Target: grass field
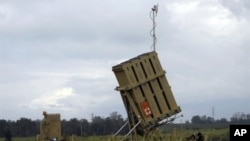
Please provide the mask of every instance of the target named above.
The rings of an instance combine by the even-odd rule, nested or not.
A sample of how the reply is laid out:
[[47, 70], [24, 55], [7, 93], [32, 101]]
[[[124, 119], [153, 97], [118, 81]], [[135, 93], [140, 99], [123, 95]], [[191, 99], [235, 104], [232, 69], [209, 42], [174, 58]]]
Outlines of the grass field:
[[[200, 132], [204, 135], [205, 139], [205, 141], [229, 141], [229, 129], [227, 128], [223, 129], [212, 129], [200, 130]], [[197, 132], [195, 131], [197, 130], [173, 130], [172, 132], [166, 133], [162, 133], [162, 136], [165, 138], [162, 140], [171, 141], [186, 141], [185, 138]], [[111, 136], [92, 136], [88, 137], [77, 137], [77, 141], [114, 141], [112, 140], [111, 140]], [[14, 137], [13, 136], [12, 141], [36, 141], [36, 137]], [[4, 141], [4, 138], [0, 138], [0, 141]]]

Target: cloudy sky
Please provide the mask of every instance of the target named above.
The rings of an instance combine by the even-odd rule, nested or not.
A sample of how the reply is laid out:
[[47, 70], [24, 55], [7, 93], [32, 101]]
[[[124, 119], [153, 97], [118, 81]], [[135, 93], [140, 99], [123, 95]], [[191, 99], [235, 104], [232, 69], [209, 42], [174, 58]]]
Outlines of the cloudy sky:
[[212, 116], [213, 106], [216, 119], [224, 117], [229, 118], [236, 112], [249, 113], [250, 105], [250, 50], [249, 46], [250, 42], [250, 0], [166, 0], [162, 1], [150, 0], [76, 0], [72, 1], [64, 0], [10, 0], [0, 0], [0, 118], [14, 120], [24, 117], [32, 119], [42, 119], [42, 111], [61, 113], [62, 118], [69, 119], [74, 117], [90, 119], [92, 114], [107, 117], [111, 112], [116, 111], [126, 117], [125, 110], [119, 92], [113, 90], [118, 84], [112, 70], [112, 66], [143, 53], [151, 51], [152, 39], [149, 33], [152, 27], [152, 22], [149, 16], [152, 6], [159, 3], [159, 10], [156, 20], [157, 24], [156, 31], [157, 40], [156, 49], [162, 65], [167, 73], [167, 77], [177, 102], [181, 107], [184, 118], [179, 120], [188, 120], [194, 115], [203, 115]]

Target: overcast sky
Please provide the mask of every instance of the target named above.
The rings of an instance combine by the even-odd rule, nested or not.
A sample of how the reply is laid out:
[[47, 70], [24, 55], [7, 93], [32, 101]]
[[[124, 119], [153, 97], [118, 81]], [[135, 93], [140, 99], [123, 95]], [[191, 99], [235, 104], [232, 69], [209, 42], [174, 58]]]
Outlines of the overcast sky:
[[32, 119], [43, 119], [42, 112], [46, 111], [50, 113], [61, 113], [61, 117], [65, 119], [76, 118], [83, 118], [90, 119], [92, 114], [106, 117], [112, 112], [116, 111], [126, 117], [125, 109], [119, 92], [113, 90], [118, 84], [112, 70], [112, 66], [143, 53], [151, 51], [152, 39], [149, 33], [152, 27], [152, 23], [149, 14], [154, 4], [159, 4], [159, 10], [156, 20], [157, 24], [156, 31], [157, 40], [156, 49], [162, 65], [167, 73], [167, 77], [177, 102], [181, 107], [184, 118], [177, 121], [190, 120], [193, 115], [203, 115], [212, 116], [212, 106], [215, 110], [215, 119], [222, 118], [229, 118], [236, 112], [250, 113], [250, 50], [249, 46], [250, 42], [250, 0], [166, 0], [162, 1], [148, 0], [76, 0], [72, 1], [64, 0], [0, 0], [0, 119], [7, 119], [14, 120], [24, 117]]

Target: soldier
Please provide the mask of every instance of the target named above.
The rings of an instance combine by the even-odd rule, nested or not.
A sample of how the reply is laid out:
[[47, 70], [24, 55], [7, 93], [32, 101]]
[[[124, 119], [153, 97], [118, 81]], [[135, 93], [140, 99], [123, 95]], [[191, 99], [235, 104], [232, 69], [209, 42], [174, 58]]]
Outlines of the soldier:
[[192, 134], [191, 136], [187, 137], [186, 138], [187, 141], [204, 141], [204, 137], [201, 132], [196, 133], [198, 134]]
[[196, 140], [199, 141], [204, 141], [204, 136], [200, 133], [202, 132], [198, 132], [196, 135]]

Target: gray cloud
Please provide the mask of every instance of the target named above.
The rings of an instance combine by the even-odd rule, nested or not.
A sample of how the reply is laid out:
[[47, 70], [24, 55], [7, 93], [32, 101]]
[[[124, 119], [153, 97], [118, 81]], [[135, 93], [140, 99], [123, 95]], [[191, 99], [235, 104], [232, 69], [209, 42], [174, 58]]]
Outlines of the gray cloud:
[[220, 0], [220, 3], [234, 14], [237, 18], [241, 19], [242, 18], [244, 19], [245, 18], [249, 20], [250, 16], [250, 2], [247, 0]]
[[[0, 111], [5, 119], [16, 119], [20, 117], [40, 118], [43, 110], [50, 112], [60, 112], [63, 118], [90, 118], [90, 113], [105, 116], [114, 111], [121, 113], [126, 116], [124, 108], [119, 92], [113, 90], [118, 85], [112, 71], [112, 66], [150, 50], [152, 42], [149, 32], [152, 27], [152, 22], [149, 17], [150, 8], [158, 2], [126, 1], [77, 1], [70, 3], [66, 1], [43, 1], [26, 3], [17, 1], [6, 2], [0, 1], [0, 92], [3, 100]], [[157, 18], [156, 34], [158, 39], [157, 46], [157, 51], [163, 67], [167, 72], [167, 77], [174, 93], [178, 104], [182, 107], [185, 119], [189, 119], [194, 114], [211, 114], [211, 107], [214, 106], [217, 110], [217, 117], [229, 117], [235, 112], [240, 111], [247, 112], [249, 105], [246, 101], [249, 97], [249, 68], [250, 60], [249, 56], [248, 39], [250, 33], [248, 20], [239, 20], [231, 6], [237, 1], [231, 1], [227, 4], [223, 1], [216, 2], [207, 0], [202, 2], [194, 0], [185, 1], [168, 1], [159, 3], [159, 12]], [[43, 102], [54, 96], [56, 92], [64, 89], [72, 89], [72, 94], [64, 98], [55, 99], [48, 103]], [[247, 4], [237, 4], [244, 10], [237, 13], [244, 17], [248, 18], [248, 12]]]

